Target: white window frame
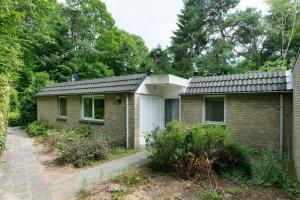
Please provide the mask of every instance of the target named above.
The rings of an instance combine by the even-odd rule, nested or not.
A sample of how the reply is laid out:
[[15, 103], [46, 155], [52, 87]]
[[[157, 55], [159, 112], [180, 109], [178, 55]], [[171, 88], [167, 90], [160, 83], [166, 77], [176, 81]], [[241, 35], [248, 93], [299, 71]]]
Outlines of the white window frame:
[[[94, 100], [97, 99], [103, 99], [104, 101], [104, 110], [105, 108], [105, 100], [104, 95], [90, 95], [86, 96], [82, 96], [81, 111], [81, 117], [83, 120], [94, 121], [100, 122], [104, 122], [104, 119], [95, 119], [95, 118], [94, 114], [95, 116]], [[84, 99], [87, 98], [92, 98], [92, 118], [84, 117]]]
[[59, 118], [67, 119], [66, 118], [68, 117], [66, 116], [61, 115], [61, 110], [60, 99], [66, 99], [66, 106], [67, 112], [68, 114], [67, 103], [68, 105], [67, 101], [67, 97], [65, 96], [59, 96], [58, 101], [58, 114]]
[[[224, 95], [206, 95], [204, 96], [203, 97], [203, 106], [202, 119], [202, 123], [205, 124], [213, 124], [226, 125], [226, 109], [227, 111], [226, 104], [226, 96]], [[224, 122], [218, 121], [206, 121], [205, 117], [206, 115], [206, 107], [205, 103], [206, 98], [223, 98], [224, 100]]]

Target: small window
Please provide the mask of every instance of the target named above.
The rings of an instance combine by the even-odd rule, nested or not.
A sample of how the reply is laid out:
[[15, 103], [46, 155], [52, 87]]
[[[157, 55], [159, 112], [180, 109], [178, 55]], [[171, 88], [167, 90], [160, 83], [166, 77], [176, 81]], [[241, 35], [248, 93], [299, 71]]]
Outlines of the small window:
[[210, 123], [223, 123], [225, 122], [225, 118], [224, 113], [225, 115], [224, 106], [224, 97], [205, 97], [205, 110], [204, 112], [205, 122]]
[[83, 107], [82, 105], [83, 111], [82, 110], [83, 115], [83, 119], [94, 120], [104, 120], [105, 106], [103, 97], [95, 96], [91, 96], [93, 97], [83, 97]]
[[67, 98], [65, 97], [59, 97], [59, 117], [63, 117], [66, 118], [67, 116]]
[[179, 121], [179, 99], [166, 99], [165, 102], [165, 124], [166, 124], [174, 120]]

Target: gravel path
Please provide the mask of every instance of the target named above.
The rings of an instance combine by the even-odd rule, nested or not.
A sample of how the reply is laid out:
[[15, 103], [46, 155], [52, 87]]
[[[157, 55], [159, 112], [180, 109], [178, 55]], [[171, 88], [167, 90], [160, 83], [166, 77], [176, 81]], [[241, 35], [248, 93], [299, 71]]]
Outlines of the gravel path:
[[0, 200], [61, 200], [73, 197], [80, 189], [84, 181], [91, 187], [107, 180], [115, 176], [119, 175], [123, 172], [132, 168], [144, 165], [148, 162], [147, 156], [145, 151], [140, 152], [120, 159], [107, 162], [94, 167], [84, 169], [62, 176], [58, 179], [53, 180], [48, 178], [45, 171], [46, 170], [39, 161], [34, 148], [34, 142], [32, 138], [28, 137], [24, 130], [17, 128], [9, 128], [8, 132], [6, 150], [0, 160]]

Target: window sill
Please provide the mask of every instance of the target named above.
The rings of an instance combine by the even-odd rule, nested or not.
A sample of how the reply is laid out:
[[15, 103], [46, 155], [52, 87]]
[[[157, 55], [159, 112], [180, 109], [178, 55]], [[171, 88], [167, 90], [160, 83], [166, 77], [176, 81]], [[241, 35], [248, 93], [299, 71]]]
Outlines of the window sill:
[[82, 123], [97, 124], [103, 124], [106, 122], [103, 120], [91, 120], [85, 119], [81, 119], [78, 121]]
[[57, 117], [57, 119], [55, 120], [60, 121], [67, 121], [67, 117]]
[[203, 122], [208, 125], [217, 125], [226, 126], [225, 122], [218, 122], [208, 121]]

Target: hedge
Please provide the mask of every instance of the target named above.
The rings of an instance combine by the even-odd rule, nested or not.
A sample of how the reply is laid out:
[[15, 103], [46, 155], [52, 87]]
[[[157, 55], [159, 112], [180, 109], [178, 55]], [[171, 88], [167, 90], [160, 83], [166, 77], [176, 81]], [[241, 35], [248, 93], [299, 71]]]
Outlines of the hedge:
[[5, 147], [6, 135], [7, 120], [9, 105], [9, 84], [8, 79], [4, 74], [0, 74], [0, 152], [1, 154]]

